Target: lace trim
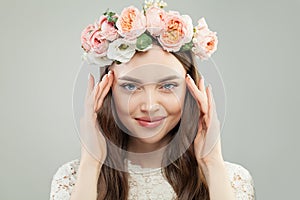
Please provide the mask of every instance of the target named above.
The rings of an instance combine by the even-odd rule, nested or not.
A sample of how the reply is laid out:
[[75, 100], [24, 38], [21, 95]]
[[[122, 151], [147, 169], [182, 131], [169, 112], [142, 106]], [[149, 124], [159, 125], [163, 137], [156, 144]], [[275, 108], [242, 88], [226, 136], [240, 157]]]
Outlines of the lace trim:
[[[128, 159], [128, 169], [130, 170], [129, 183], [130, 187], [129, 196], [129, 200], [136, 199], [176, 199], [176, 195], [172, 188], [162, 175], [161, 168], [143, 168], [139, 165], [134, 164]], [[80, 161], [77, 159], [64, 164], [61, 166], [53, 177], [51, 185], [50, 200], [69, 200], [74, 186], [76, 182], [77, 176], [77, 172], [79, 167]], [[234, 190], [235, 194], [237, 200], [255, 200], [255, 192], [254, 183], [251, 175], [248, 170], [240, 165], [228, 162], [225, 162], [225, 165], [231, 185]]]
[[157, 168], [144, 168], [139, 165], [135, 164], [133, 164], [131, 160], [125, 159], [124, 162], [127, 163], [128, 169], [129, 172], [133, 174], [151, 174], [155, 173], [162, 172], [162, 168], [161, 167]]

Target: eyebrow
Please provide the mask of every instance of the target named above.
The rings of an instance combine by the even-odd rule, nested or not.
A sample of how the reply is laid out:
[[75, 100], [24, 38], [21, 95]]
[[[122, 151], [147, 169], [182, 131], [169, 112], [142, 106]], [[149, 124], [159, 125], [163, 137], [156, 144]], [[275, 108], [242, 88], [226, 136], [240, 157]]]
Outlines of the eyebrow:
[[[120, 80], [124, 80], [138, 83], [142, 83], [142, 80], [134, 78], [134, 77], [127, 76], [123, 76], [118, 79]], [[158, 82], [163, 82], [168, 80], [179, 79], [180, 79], [180, 77], [176, 75], [170, 75], [172, 76], [168, 76], [158, 80]]]

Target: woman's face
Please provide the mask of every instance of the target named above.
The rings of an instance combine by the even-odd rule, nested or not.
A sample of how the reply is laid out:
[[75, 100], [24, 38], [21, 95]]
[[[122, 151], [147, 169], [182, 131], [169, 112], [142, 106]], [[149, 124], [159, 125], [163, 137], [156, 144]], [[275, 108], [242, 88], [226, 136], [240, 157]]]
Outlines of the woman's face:
[[[146, 143], [158, 143], [179, 122], [181, 116], [186, 90], [185, 78], [186, 72], [182, 65], [176, 57], [156, 46], [144, 53], [137, 53], [128, 63], [119, 65], [115, 64], [111, 68], [114, 72], [114, 82], [112, 88], [113, 99], [118, 117], [122, 123], [117, 125], [123, 130], [128, 129], [127, 133]], [[125, 129], [122, 124], [126, 127]]]

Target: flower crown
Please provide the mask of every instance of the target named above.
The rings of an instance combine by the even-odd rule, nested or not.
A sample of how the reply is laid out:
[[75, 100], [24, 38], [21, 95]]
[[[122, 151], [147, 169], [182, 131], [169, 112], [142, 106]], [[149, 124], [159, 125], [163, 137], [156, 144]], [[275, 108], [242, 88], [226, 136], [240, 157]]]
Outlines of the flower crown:
[[204, 18], [199, 19], [197, 26], [193, 27], [192, 20], [189, 15], [180, 15], [179, 12], [173, 11], [166, 12], [163, 8], [168, 5], [161, 0], [151, 1], [145, 1], [142, 12], [133, 6], [125, 7], [120, 15], [108, 10], [93, 24], [88, 25], [82, 32], [81, 37], [81, 45], [84, 50], [83, 59], [91, 63], [101, 66], [111, 65], [113, 62], [120, 63], [126, 63], [132, 58], [136, 51], [146, 51], [152, 48], [153, 39], [157, 40], [163, 49], [169, 52], [191, 51], [202, 60], [206, 60], [216, 51], [218, 40], [215, 32], [209, 30]]

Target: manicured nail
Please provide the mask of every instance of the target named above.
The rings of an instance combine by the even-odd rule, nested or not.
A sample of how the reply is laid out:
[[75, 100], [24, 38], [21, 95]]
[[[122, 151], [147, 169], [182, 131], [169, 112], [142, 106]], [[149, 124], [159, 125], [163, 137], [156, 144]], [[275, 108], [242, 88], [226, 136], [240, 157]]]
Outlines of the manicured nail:
[[191, 77], [188, 73], [187, 76], [190, 80], [191, 78]]
[[107, 78], [107, 74], [103, 76], [102, 81], [103, 81]]
[[200, 80], [204, 85], [205, 83], [205, 82], [204, 78], [201, 78]]

